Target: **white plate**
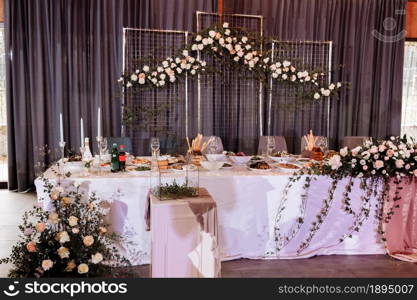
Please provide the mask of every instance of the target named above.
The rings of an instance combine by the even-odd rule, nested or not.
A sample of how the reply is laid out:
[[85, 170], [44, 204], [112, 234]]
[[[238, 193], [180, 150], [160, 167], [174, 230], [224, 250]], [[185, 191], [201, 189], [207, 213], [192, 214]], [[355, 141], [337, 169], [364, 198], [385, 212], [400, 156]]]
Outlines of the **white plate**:
[[256, 169], [248, 167], [247, 167], [249, 170], [255, 173], [263, 174], [268, 173], [269, 173], [273, 170], [272, 168], [268, 169]]

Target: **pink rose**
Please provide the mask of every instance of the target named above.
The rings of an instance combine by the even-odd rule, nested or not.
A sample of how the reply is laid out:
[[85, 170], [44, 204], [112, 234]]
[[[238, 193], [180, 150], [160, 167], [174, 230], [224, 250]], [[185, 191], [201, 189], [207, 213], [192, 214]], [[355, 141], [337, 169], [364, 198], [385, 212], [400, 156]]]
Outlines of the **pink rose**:
[[36, 252], [37, 248], [36, 247], [36, 243], [32, 241], [30, 241], [26, 246], [26, 250], [27, 248], [28, 252], [32, 253]]

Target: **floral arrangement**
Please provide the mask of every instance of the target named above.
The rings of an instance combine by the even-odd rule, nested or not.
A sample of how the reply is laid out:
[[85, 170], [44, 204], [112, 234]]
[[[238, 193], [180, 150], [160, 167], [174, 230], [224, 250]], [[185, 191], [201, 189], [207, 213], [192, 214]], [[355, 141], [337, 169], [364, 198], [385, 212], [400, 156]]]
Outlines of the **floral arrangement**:
[[[371, 203], [370, 199], [373, 195], [376, 199], [375, 216], [380, 223], [379, 233], [383, 242], [385, 238], [382, 223], [388, 223], [398, 207], [397, 201], [401, 199], [400, 194], [402, 180], [411, 180], [417, 177], [417, 144], [406, 137], [397, 137], [393, 136], [386, 140], [376, 140], [372, 139], [365, 141], [363, 145], [351, 149], [343, 148], [336, 154], [322, 162], [314, 162], [294, 173], [285, 187], [276, 218], [275, 232], [276, 248], [276, 254], [296, 236], [304, 222], [307, 196], [312, 180], [316, 179], [318, 175], [329, 176], [331, 180], [327, 197], [323, 199], [322, 206], [310, 228], [309, 235], [300, 243], [298, 254], [302, 253], [308, 247], [327, 217], [332, 206], [336, 189], [346, 177], [342, 197], [342, 210], [352, 217], [352, 222], [345, 233], [339, 239], [340, 244], [347, 238], [352, 237], [354, 232], [359, 232], [362, 225], [369, 216], [371, 211]], [[295, 182], [303, 178], [305, 179], [303, 187], [302, 202], [298, 221], [287, 234], [282, 233], [279, 225], [288, 200], [288, 192]], [[360, 199], [360, 206], [354, 209], [351, 204], [351, 194], [354, 184], [354, 178], [360, 178], [360, 187], [364, 192]], [[395, 188], [393, 200], [388, 197], [390, 188]]]
[[387, 178], [394, 176], [398, 177], [417, 176], [417, 145], [412, 141], [408, 141], [406, 136], [402, 137], [396, 137], [392, 136], [389, 140], [366, 140], [364, 144], [353, 149], [342, 148], [339, 153], [333, 156], [322, 165], [317, 164], [312, 167], [313, 172], [317, 174], [329, 175], [333, 177], [341, 177], [348, 176], [369, 178], [370, 177], [381, 176]]
[[198, 33], [194, 36], [179, 56], [169, 57], [153, 68], [148, 65], [143, 66], [132, 74], [123, 74], [119, 80], [125, 88], [138, 87], [163, 87], [170, 83], [174, 83], [186, 74], [193, 76], [207, 71], [206, 62], [199, 60], [200, 54], [205, 53], [217, 57], [228, 57], [231, 65], [246, 69], [259, 79], [265, 81], [269, 78], [276, 82], [293, 84], [306, 89], [308, 92], [302, 96], [317, 101], [325, 97], [335, 95], [342, 86], [341, 82], [325, 84], [320, 79], [324, 77], [324, 73], [298, 69], [289, 60], [272, 61], [268, 51], [262, 51], [262, 45], [266, 41], [253, 38], [250, 33], [240, 28], [230, 28], [228, 23], [223, 23], [222, 26], [216, 25]]
[[82, 192], [79, 184], [70, 183], [64, 186], [60, 184], [55, 186], [43, 177], [47, 193], [51, 198], [53, 205], [53, 211], [46, 211], [36, 205], [33, 210], [25, 212], [23, 216], [23, 222], [19, 227], [21, 233], [19, 242], [13, 246], [11, 256], [0, 260], [0, 263], [13, 263], [14, 267], [9, 273], [9, 277], [51, 277], [76, 276], [87, 277], [105, 274], [113, 267], [124, 265], [130, 265], [128, 261], [120, 255], [114, 244], [119, 241], [120, 237], [114, 233], [109, 233], [108, 226], [103, 220], [109, 209], [108, 203], [97, 198], [94, 194], [86, 195]]

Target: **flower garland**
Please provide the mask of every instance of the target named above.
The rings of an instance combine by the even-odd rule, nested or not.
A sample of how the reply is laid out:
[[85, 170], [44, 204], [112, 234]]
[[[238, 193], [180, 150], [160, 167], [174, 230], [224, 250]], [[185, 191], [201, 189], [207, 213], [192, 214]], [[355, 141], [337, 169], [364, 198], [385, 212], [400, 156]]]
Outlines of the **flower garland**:
[[177, 81], [187, 75], [194, 76], [207, 71], [206, 62], [199, 60], [200, 54], [205, 53], [215, 57], [227, 57], [230, 65], [242, 68], [252, 73], [255, 78], [265, 81], [269, 78], [274, 82], [293, 84], [308, 90], [303, 96], [314, 101], [334, 95], [342, 86], [341, 82], [327, 84], [321, 83], [324, 73], [298, 69], [290, 61], [285, 59], [278, 61], [272, 62], [269, 56], [269, 51], [262, 51], [262, 45], [267, 41], [254, 38], [250, 33], [240, 28], [230, 28], [227, 22], [221, 26], [215, 25], [196, 34], [178, 56], [168, 57], [153, 68], [149, 65], [145, 65], [138, 69], [132, 74], [123, 74], [119, 80], [125, 88], [138, 87], [161, 88]]
[[[288, 184], [284, 191], [284, 201], [287, 196], [289, 188], [297, 181], [305, 177], [309, 178], [313, 175], [329, 176], [332, 180], [327, 198], [323, 200], [322, 208], [312, 224], [308, 235], [300, 245], [297, 252], [301, 253], [308, 247], [327, 216], [332, 205], [336, 188], [341, 180], [348, 177], [342, 196], [342, 210], [353, 217], [352, 225], [350, 225], [347, 232], [339, 239], [339, 243], [352, 236], [354, 232], [359, 232], [365, 220], [369, 218], [371, 207], [370, 199], [372, 195], [378, 199], [375, 211], [375, 218], [380, 221], [379, 232], [383, 241], [385, 240], [382, 223], [389, 223], [395, 210], [399, 208], [398, 202], [401, 198], [400, 193], [402, 188], [401, 183], [405, 180], [410, 181], [417, 178], [417, 145], [413, 140], [409, 141], [406, 136], [402, 137], [392, 137], [387, 140], [367, 140], [364, 144], [353, 149], [342, 148], [339, 153], [322, 162], [315, 162], [308, 167], [303, 168], [291, 176]], [[360, 187], [364, 192], [361, 198], [361, 204], [357, 211], [352, 210], [350, 195], [354, 182], [354, 178], [361, 178]], [[275, 251], [279, 252], [288, 243], [283, 243], [278, 224], [283, 208], [279, 207], [277, 214], [275, 229], [277, 247]], [[393, 182], [395, 188], [393, 200], [388, 198], [390, 186], [389, 181]], [[308, 192], [310, 185], [304, 184], [305, 196]], [[389, 206], [384, 203], [390, 201]], [[384, 204], [388, 208], [384, 211]]]

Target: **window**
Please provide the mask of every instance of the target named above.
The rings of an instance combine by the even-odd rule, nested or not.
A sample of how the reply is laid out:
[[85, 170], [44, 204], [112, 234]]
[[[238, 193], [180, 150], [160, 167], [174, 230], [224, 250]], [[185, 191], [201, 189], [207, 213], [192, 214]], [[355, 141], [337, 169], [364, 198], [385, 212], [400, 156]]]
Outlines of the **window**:
[[6, 91], [5, 68], [5, 56], [4, 33], [4, 28], [3, 23], [0, 23], [0, 183], [7, 182], [8, 173], [7, 166], [7, 132], [6, 109]]
[[417, 42], [406, 42], [405, 47], [403, 89], [402, 121], [401, 128], [401, 135], [406, 134], [416, 139], [417, 139]]

